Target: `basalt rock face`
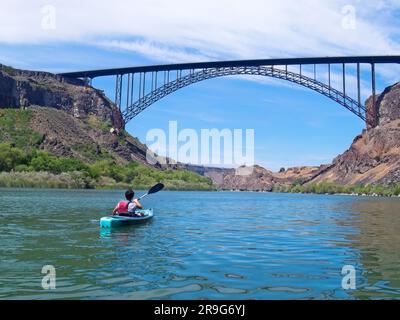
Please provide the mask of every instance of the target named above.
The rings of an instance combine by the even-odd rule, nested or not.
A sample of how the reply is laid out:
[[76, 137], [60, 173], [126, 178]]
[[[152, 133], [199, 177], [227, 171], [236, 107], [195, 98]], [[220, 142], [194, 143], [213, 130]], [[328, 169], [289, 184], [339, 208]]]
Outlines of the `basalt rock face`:
[[286, 185], [296, 183], [301, 184], [305, 183], [325, 171], [329, 167], [326, 165], [322, 165], [318, 167], [316, 166], [308, 166], [288, 168], [287, 170], [278, 173], [274, 173], [274, 176], [280, 180], [281, 184]]
[[[341, 184], [381, 184], [388, 185], [400, 182], [400, 83], [387, 88], [382, 94], [377, 97], [377, 109], [379, 117], [376, 126], [363, 131], [363, 133], [355, 138], [349, 149], [344, 153], [335, 158], [331, 166], [326, 170], [314, 178], [310, 182], [316, 183], [324, 181], [333, 182]], [[372, 98], [367, 100], [367, 110], [371, 110], [372, 106]]]
[[378, 184], [389, 185], [400, 182], [400, 82], [385, 89], [380, 95], [376, 96], [376, 110], [373, 106], [373, 100], [371, 96], [366, 102], [367, 116], [368, 120], [376, 120], [374, 124], [370, 126], [355, 138], [349, 149], [334, 159], [332, 164], [318, 167], [306, 167], [292, 168], [280, 173], [274, 173], [256, 165], [250, 175], [238, 175], [234, 169], [223, 172], [207, 171], [203, 174], [208, 174], [221, 189], [230, 190], [265, 191], [271, 191], [275, 186], [312, 183], [331, 182], [344, 185], [367, 184]]
[[[400, 119], [400, 83], [398, 83], [385, 89], [383, 93], [379, 95], [377, 99], [378, 111], [379, 120], [378, 121], [379, 126], [384, 126], [391, 123], [392, 121], [396, 121]], [[371, 99], [367, 100], [367, 104], [371, 104]]]
[[231, 174], [233, 171], [232, 169], [213, 167], [209, 167], [197, 165], [186, 164], [184, 167], [187, 170], [195, 172], [203, 176], [210, 178], [214, 183], [218, 185], [222, 185], [224, 181], [224, 176]]
[[276, 173], [257, 165], [252, 167], [241, 167], [237, 169], [225, 169], [207, 168], [206, 173], [198, 172], [210, 178], [223, 190], [248, 191], [257, 191], [270, 192], [277, 186], [288, 186], [297, 183], [304, 183], [310, 180], [327, 168], [327, 166], [313, 167], [300, 167], [290, 168], [284, 171], [285, 172]]
[[[73, 157], [88, 162], [105, 159], [112, 159], [121, 164], [126, 164], [132, 161], [136, 161], [145, 165], [157, 168], [163, 168], [159, 163], [149, 164], [147, 160], [147, 147], [123, 130], [123, 120], [119, 110], [101, 91], [85, 85], [82, 81], [65, 78], [49, 73], [18, 70], [0, 65], [0, 117], [8, 115], [5, 109], [27, 109], [30, 115], [29, 123], [25, 125], [41, 137], [40, 142], [36, 147], [57, 156]], [[1, 135], [0, 143], [5, 142], [14, 143], [5, 135]], [[0, 130], [4, 130], [0, 125]]]
[[227, 190], [248, 191], [262, 191], [267, 192], [272, 191], [273, 187], [276, 182], [272, 172], [262, 167], [258, 166], [252, 167], [241, 167], [236, 170], [232, 169], [224, 173], [222, 179], [222, 183], [219, 184], [221, 189]]
[[86, 119], [90, 115], [94, 115], [104, 122], [108, 123], [113, 127], [119, 129], [123, 127], [123, 123], [121, 115], [117, 107], [109, 100], [105, 96], [102, 92], [84, 84], [82, 81], [63, 77], [45, 72], [39, 72], [18, 70], [6, 67], [0, 65], [0, 108], [28, 108], [33, 105], [53, 108], [64, 111], [76, 118]]
[[[146, 159], [147, 147], [125, 132], [121, 132], [118, 134], [111, 133], [98, 119], [92, 116], [86, 121], [74, 117], [64, 111], [46, 107], [32, 106], [29, 109], [32, 115], [30, 123], [30, 128], [35, 132], [39, 133], [43, 137], [39, 148], [57, 156], [78, 158], [86, 162], [92, 162], [98, 159], [105, 159], [109, 158], [113, 159], [120, 164], [125, 164], [131, 161], [136, 161], [143, 164], [148, 165]], [[160, 167], [157, 163], [154, 167]]]

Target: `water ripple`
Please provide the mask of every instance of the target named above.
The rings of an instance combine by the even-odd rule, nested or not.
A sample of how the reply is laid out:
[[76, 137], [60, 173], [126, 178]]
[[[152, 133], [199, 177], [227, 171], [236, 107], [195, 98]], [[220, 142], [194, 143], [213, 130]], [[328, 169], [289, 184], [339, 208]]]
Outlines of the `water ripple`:
[[[0, 240], [2, 244], [2, 258], [0, 262], [0, 299], [377, 299], [400, 299], [400, 274], [398, 267], [400, 260], [400, 200], [375, 199], [350, 197], [217, 192], [164, 192], [146, 199], [144, 205], [155, 208], [156, 216], [152, 223], [143, 226], [113, 230], [99, 230], [98, 219], [112, 208], [122, 195], [119, 191], [27, 190], [0, 189]], [[355, 265], [358, 272], [356, 291], [344, 291], [341, 287], [343, 265]], [[49, 291], [41, 289], [42, 266], [52, 264], [57, 270], [57, 290]], [[49, 203], [59, 204], [49, 207]], [[30, 207], [27, 213], [26, 202]]]

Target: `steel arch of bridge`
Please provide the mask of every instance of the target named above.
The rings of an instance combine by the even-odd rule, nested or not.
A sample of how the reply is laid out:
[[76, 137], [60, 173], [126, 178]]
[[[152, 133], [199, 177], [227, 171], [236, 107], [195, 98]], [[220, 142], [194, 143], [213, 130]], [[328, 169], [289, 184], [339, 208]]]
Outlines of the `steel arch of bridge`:
[[[85, 79], [88, 84], [93, 78], [108, 76], [116, 76], [115, 89], [115, 103], [119, 108], [124, 117], [125, 124], [152, 104], [179, 89], [204, 80], [218, 77], [236, 75], [254, 75], [267, 76], [284, 80], [304, 86], [322, 94], [343, 106], [366, 122], [367, 128], [373, 127], [378, 124], [379, 114], [376, 95], [376, 64], [400, 64], [400, 56], [351, 56], [349, 57], [326, 57], [243, 60], [202, 62], [132, 67], [110, 69], [94, 70], [62, 73], [60, 76]], [[361, 65], [370, 65], [369, 71], [371, 82], [371, 104], [368, 109], [361, 103]], [[356, 65], [357, 98], [353, 99], [347, 93], [346, 69], [347, 65]], [[341, 66], [342, 80], [342, 86], [339, 91], [331, 85], [331, 65]], [[327, 84], [317, 80], [317, 66], [327, 66], [328, 78]], [[303, 66], [314, 66], [314, 77], [306, 76], [302, 70]], [[299, 68], [299, 72], [288, 71], [288, 66], [294, 66]], [[124, 79], [127, 74], [127, 86], [124, 85]]]
[[174, 80], [166, 83], [140, 98], [136, 102], [129, 106], [122, 112], [126, 124], [151, 105], [168, 95], [180, 89], [195, 83], [214, 78], [226, 76], [239, 75], [252, 75], [272, 77], [292, 82], [313, 90], [329, 98], [343, 106], [366, 122], [366, 110], [364, 105], [336, 89], [315, 79], [308, 77], [304, 75], [288, 71], [287, 68], [283, 70], [273, 67], [230, 67], [205, 69], [200, 71], [194, 72], [182, 77], [178, 77]]

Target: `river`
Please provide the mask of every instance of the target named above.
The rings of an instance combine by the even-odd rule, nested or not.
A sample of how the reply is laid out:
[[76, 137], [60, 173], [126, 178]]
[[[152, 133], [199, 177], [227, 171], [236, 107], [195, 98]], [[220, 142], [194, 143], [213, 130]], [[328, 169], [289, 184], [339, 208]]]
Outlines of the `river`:
[[[143, 201], [145, 206], [154, 208], [155, 216], [151, 223], [107, 231], [99, 229], [99, 218], [107, 214], [122, 196], [122, 191], [4, 189], [0, 189], [0, 241], [1, 245], [0, 276], [0, 299], [400, 299], [400, 199], [339, 196], [220, 192], [163, 192], [150, 196]], [[42, 268], [46, 265], [54, 266], [56, 273], [56, 290], [42, 289]], [[346, 290], [342, 286], [342, 268], [346, 265], [354, 266], [356, 289]]]

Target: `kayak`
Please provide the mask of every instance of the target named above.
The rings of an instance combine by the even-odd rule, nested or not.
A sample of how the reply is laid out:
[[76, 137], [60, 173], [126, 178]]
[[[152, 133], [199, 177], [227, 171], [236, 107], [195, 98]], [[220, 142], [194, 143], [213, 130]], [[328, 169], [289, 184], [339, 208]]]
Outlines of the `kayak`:
[[140, 213], [145, 215], [137, 217], [114, 216], [110, 216], [104, 217], [100, 219], [100, 227], [103, 228], [108, 228], [119, 227], [144, 223], [152, 219], [153, 217], [153, 209], [148, 209], [144, 210], [137, 210], [136, 213]]

